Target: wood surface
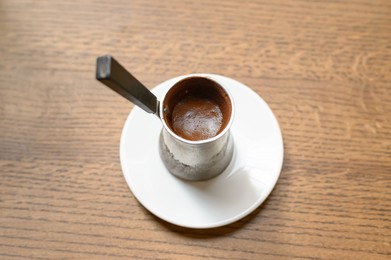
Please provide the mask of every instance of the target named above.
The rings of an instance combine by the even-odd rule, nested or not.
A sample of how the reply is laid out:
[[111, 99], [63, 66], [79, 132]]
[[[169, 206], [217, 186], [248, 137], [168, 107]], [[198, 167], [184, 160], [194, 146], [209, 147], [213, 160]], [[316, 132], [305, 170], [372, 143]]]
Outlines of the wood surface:
[[[123, 259], [391, 259], [391, 1], [306, 1], [179, 1], [104, 1], [23, 1], [1, 0], [0, 8], [0, 259]], [[269, 104], [279, 121], [284, 138], [285, 156], [280, 179], [268, 199], [256, 210], [244, 219], [220, 228], [197, 230], [175, 226], [158, 219], [141, 206], [130, 191], [123, 177], [119, 160], [119, 144], [122, 127], [133, 105], [95, 80], [95, 57], [110, 53], [150, 89], [159, 83], [175, 76], [195, 72], [217, 73], [233, 78], [249, 86]]]

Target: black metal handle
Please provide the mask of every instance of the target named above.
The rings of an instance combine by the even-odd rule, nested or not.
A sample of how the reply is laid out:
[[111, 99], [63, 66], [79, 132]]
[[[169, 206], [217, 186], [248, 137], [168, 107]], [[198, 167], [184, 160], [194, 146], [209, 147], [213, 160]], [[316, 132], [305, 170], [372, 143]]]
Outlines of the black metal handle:
[[151, 92], [141, 83], [134, 77], [110, 55], [97, 57], [96, 78], [105, 85], [124, 97], [147, 112], [156, 114], [158, 117], [159, 102], [156, 96]]

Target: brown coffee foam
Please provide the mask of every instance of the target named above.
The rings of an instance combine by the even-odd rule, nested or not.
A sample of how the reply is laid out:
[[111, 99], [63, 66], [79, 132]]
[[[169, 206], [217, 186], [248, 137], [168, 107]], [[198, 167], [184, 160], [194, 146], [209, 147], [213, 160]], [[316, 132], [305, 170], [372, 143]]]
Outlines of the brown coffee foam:
[[225, 129], [229, 123], [232, 112], [232, 105], [228, 94], [218, 83], [210, 79], [202, 77], [195, 76], [193, 77], [186, 78], [176, 83], [167, 93], [163, 101], [163, 117], [166, 123], [171, 130], [178, 135], [188, 140], [194, 141], [206, 139], [197, 135], [193, 136], [185, 136], [181, 135], [181, 131], [175, 130], [173, 126], [173, 112], [176, 105], [180, 102], [187, 98], [206, 99], [211, 101], [217, 104], [222, 114], [221, 126], [215, 135], [217, 135]]

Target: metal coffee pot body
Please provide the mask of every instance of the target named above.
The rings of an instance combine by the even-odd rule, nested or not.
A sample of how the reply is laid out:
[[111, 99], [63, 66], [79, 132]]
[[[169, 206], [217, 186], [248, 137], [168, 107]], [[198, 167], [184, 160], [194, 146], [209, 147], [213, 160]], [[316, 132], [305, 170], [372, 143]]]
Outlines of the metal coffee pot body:
[[220, 174], [228, 165], [232, 159], [234, 147], [233, 139], [229, 130], [217, 139], [207, 140], [205, 142], [189, 143], [179, 139], [163, 127], [160, 135], [159, 146], [160, 157], [168, 170], [177, 177], [187, 180], [195, 181], [206, 180], [214, 177]]
[[[163, 126], [160, 136], [159, 145], [160, 156], [167, 169], [173, 174], [178, 177], [186, 180], [197, 181], [206, 180], [214, 177], [223, 172], [230, 162], [233, 156], [234, 144], [230, 129], [234, 115], [234, 104], [231, 96], [227, 89], [210, 78], [204, 77], [185, 76], [184, 78], [170, 87], [160, 103], [160, 116]], [[182, 91], [191, 92], [191, 88], [187, 89], [185, 88], [195, 82], [198, 85], [206, 85], [210, 84], [209, 88], [206, 87], [200, 91], [207, 92], [219, 92], [218, 96], [224, 96], [224, 98], [219, 98], [224, 100], [222, 107], [226, 106], [225, 118], [220, 130], [216, 136], [202, 140], [192, 141], [184, 138], [173, 131], [168, 118], [165, 114], [169, 108], [170, 99], [175, 99], [168, 96], [174, 92], [174, 96], [182, 95]], [[218, 90], [213, 90], [214, 87]], [[177, 92], [175, 88], [179, 89]]]

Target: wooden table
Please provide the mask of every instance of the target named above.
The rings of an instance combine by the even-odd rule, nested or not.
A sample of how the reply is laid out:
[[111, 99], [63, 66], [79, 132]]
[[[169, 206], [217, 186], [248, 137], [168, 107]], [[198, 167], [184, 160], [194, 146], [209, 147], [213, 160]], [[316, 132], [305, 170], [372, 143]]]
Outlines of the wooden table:
[[[121, 259], [294, 259], [390, 259], [391, 251], [391, 7], [390, 1], [178, 1], [20, 1], [2, 0], [0, 4], [0, 223], [0, 259], [53, 259], [57, 258], [80, 259]], [[140, 205], [129, 189], [122, 174], [119, 159], [119, 141], [124, 122], [134, 106], [95, 80], [95, 57], [110, 53], [149, 88], [177, 75], [198, 72], [218, 73], [236, 79], [251, 87], [269, 104], [279, 121], [284, 137], [284, 164], [279, 181], [268, 199], [253, 213], [241, 220], [224, 227], [203, 230], [189, 229], [172, 225], [157, 218]]]

